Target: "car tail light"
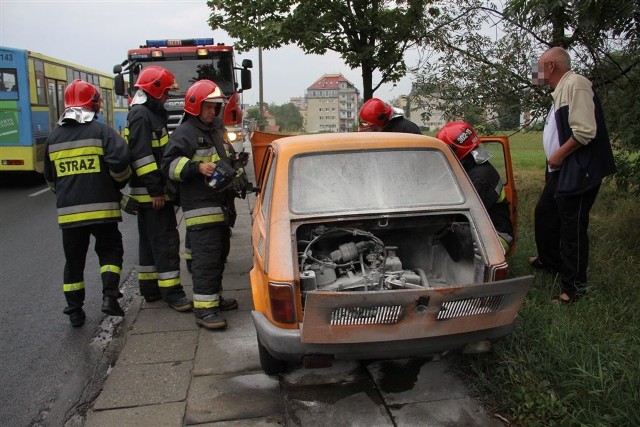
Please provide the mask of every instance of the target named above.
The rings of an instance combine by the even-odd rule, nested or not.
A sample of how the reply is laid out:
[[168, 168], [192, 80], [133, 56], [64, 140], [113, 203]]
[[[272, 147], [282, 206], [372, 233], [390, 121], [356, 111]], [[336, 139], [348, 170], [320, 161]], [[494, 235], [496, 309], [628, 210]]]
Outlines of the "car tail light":
[[271, 309], [274, 321], [282, 323], [295, 323], [295, 308], [293, 296], [293, 287], [291, 284], [283, 283], [277, 283], [269, 282], [269, 294]]

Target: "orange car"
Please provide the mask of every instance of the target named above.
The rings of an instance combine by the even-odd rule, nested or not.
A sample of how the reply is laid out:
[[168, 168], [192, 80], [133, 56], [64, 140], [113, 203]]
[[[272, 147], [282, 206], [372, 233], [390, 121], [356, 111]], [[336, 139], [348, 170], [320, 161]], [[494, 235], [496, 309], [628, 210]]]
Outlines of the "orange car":
[[[253, 266], [250, 276], [254, 307], [252, 315], [257, 334], [261, 365], [267, 375], [285, 371], [287, 362], [304, 362], [306, 367], [330, 366], [334, 359], [366, 359], [418, 357], [456, 349], [476, 352], [489, 350], [491, 341], [511, 333], [518, 310], [534, 277], [509, 278], [506, 256], [488, 215], [466, 173], [451, 150], [442, 141], [426, 136], [395, 133], [345, 133], [303, 135], [281, 138], [255, 133], [252, 139], [258, 189], [252, 224]], [[517, 202], [506, 138], [488, 138], [484, 142], [500, 149], [504, 167], [493, 164], [504, 174], [514, 216]]]

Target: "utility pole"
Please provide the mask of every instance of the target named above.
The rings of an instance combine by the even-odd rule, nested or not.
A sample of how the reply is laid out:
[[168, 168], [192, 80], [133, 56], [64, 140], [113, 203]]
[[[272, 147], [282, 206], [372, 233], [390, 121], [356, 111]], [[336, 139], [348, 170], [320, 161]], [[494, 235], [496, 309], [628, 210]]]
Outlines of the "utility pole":
[[260, 113], [259, 130], [264, 132], [264, 115], [263, 92], [263, 76], [262, 53], [262, 48], [258, 46], [258, 50], [259, 58], [258, 56], [259, 70], [259, 109]]

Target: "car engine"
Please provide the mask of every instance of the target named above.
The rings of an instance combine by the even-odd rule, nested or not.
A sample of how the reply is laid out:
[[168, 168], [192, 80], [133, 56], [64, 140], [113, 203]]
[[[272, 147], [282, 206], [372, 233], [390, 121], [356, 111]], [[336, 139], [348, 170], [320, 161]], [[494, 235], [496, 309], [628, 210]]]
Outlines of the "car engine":
[[398, 246], [386, 246], [382, 240], [370, 232], [355, 228], [330, 228], [321, 225], [312, 229], [310, 233], [310, 240], [298, 240], [300, 277], [301, 288], [303, 292], [315, 290], [334, 291], [373, 291], [417, 288], [421, 289], [429, 288], [428, 278], [421, 268], [404, 269], [402, 262], [397, 255]]

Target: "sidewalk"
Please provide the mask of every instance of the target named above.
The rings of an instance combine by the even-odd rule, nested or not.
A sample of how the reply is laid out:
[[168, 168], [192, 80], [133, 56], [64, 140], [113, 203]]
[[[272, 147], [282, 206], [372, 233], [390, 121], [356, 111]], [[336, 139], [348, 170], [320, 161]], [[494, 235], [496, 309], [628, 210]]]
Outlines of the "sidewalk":
[[[233, 231], [230, 253], [223, 280], [224, 296], [238, 299], [240, 309], [222, 314], [228, 319], [228, 328], [220, 332], [196, 327], [193, 313], [177, 313], [162, 302], [147, 303], [138, 295], [129, 307], [121, 328], [127, 335], [125, 344], [98, 397], [89, 411], [84, 425], [88, 427], [165, 427], [192, 425], [217, 426], [439, 426], [500, 426], [504, 425], [489, 417], [478, 403], [469, 397], [462, 381], [447, 373], [444, 361], [400, 360], [366, 363], [336, 362], [332, 368], [309, 370], [297, 366], [281, 377], [265, 375], [260, 367], [255, 333], [250, 314], [252, 303], [249, 280], [252, 258], [250, 235], [250, 209], [256, 200], [252, 193], [244, 200], [237, 200], [238, 219]], [[181, 280], [187, 294], [192, 297], [192, 282], [183, 259], [181, 267]], [[184, 222], [180, 221], [181, 238], [184, 242]]]

